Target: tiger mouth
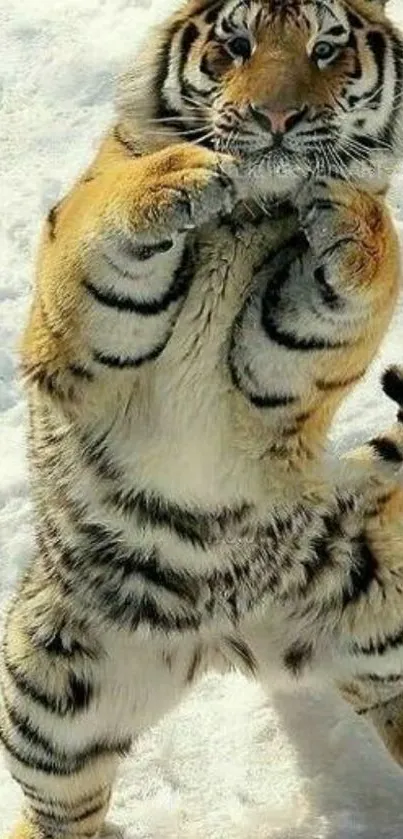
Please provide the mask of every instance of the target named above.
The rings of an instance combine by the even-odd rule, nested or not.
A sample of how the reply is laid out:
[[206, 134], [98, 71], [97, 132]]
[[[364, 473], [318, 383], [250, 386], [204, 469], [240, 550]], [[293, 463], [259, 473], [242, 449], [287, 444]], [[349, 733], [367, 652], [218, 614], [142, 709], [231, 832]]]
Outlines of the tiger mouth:
[[284, 145], [269, 143], [256, 146], [236, 138], [231, 139], [220, 137], [215, 137], [213, 141], [213, 148], [217, 151], [233, 155], [241, 160], [252, 163], [259, 163], [264, 162], [277, 169], [281, 172], [281, 167], [285, 167], [289, 173], [290, 166], [297, 170], [301, 168], [301, 159], [305, 160], [305, 155], [301, 152], [289, 149]]

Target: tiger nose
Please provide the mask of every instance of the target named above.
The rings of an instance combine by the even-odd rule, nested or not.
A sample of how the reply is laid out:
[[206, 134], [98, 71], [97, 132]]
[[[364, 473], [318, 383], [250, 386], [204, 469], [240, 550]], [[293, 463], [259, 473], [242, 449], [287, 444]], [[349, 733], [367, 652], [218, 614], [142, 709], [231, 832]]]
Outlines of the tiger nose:
[[252, 104], [251, 109], [255, 118], [261, 125], [274, 134], [284, 134], [295, 126], [305, 115], [307, 108], [283, 110], [275, 110], [257, 107]]

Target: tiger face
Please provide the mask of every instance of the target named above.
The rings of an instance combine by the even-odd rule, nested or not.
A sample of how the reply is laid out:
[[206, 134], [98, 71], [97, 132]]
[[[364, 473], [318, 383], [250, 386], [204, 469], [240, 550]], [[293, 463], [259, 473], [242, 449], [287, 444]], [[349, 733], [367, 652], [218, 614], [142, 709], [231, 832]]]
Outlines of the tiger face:
[[154, 96], [153, 116], [173, 128], [183, 137], [232, 154], [244, 161], [249, 178], [262, 189], [283, 192], [292, 190], [313, 171], [361, 182], [386, 181], [403, 149], [402, 137], [403, 40], [386, 16], [383, 0], [195, 0], [186, 5], [165, 27], [154, 77]]

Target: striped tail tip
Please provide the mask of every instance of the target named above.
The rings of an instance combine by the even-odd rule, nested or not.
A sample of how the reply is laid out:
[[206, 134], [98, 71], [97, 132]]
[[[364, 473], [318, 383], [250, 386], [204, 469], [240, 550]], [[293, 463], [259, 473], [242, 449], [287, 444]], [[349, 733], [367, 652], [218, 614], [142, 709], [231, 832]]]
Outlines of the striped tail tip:
[[372, 439], [369, 443], [374, 454], [380, 459], [391, 464], [394, 464], [399, 467], [403, 462], [403, 448], [394, 440], [384, 436]]
[[400, 409], [398, 417], [400, 422], [403, 422], [403, 369], [396, 365], [388, 368], [385, 372], [382, 378], [382, 385], [384, 393], [398, 405]]

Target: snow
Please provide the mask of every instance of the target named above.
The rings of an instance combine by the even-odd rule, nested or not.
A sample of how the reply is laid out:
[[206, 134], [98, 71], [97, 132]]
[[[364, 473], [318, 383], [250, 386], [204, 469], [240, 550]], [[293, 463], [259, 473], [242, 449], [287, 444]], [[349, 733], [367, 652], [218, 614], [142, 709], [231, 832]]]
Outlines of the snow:
[[[129, 839], [317, 839], [397, 839], [403, 835], [403, 773], [392, 762], [370, 729], [334, 696], [304, 690], [297, 694], [264, 696], [262, 688], [235, 675], [224, 678], [209, 676], [179, 709], [143, 738], [123, 767], [110, 816]], [[33, 260], [41, 217], [88, 161], [101, 132], [110, 119], [114, 76], [126, 65], [148, 23], [168, 10], [165, 0], [11, 0], [0, 0], [0, 27], [4, 35], [1, 48], [0, 93], [3, 113], [1, 143], [2, 193], [0, 299], [0, 608], [31, 551], [30, 507], [27, 494], [24, 430], [25, 410], [15, 375], [15, 345], [29, 299]], [[392, 421], [393, 409], [381, 395], [377, 377], [387, 361], [403, 358], [403, 306], [370, 375], [340, 414], [332, 438], [337, 449], [349, 447]], [[0, 836], [4, 834], [14, 820], [20, 802], [19, 791], [0, 764]], [[403, 171], [393, 190], [397, 218], [403, 232]], [[402, 0], [391, 0], [391, 12], [403, 22]]]

